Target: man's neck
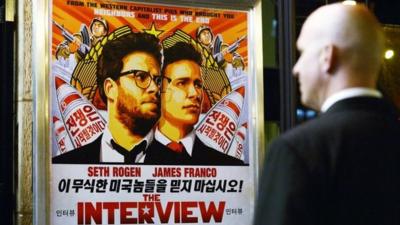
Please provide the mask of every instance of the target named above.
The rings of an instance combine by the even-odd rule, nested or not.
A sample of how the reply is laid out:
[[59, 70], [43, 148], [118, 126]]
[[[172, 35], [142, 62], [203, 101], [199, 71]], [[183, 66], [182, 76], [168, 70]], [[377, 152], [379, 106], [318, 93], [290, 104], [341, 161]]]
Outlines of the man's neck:
[[136, 135], [132, 133], [129, 129], [116, 118], [111, 116], [109, 116], [109, 120], [108, 125], [110, 132], [114, 141], [121, 146], [127, 150], [131, 150], [135, 145], [141, 141], [144, 137], [140, 135]]
[[374, 97], [378, 98], [382, 97], [382, 94], [377, 90], [372, 88], [358, 87], [352, 87], [354, 88], [349, 88], [339, 91], [334, 94], [330, 95], [324, 102], [321, 107], [321, 112], [325, 112], [326, 111], [335, 103], [341, 100], [348, 98], [363, 96]]
[[324, 88], [321, 88], [322, 92], [319, 96], [318, 106], [312, 107], [316, 110], [320, 110], [322, 106], [329, 98], [337, 93], [350, 89], [357, 88], [376, 89], [376, 81], [373, 74], [365, 74], [365, 79], [361, 79], [364, 74], [357, 73], [352, 71], [348, 69], [344, 69], [337, 71], [335, 75], [330, 76], [329, 80]]
[[169, 122], [165, 120], [161, 119], [158, 127], [161, 133], [171, 140], [173, 141], [177, 141], [183, 138], [189, 133], [193, 130], [193, 126], [186, 126], [180, 125], [178, 126]]

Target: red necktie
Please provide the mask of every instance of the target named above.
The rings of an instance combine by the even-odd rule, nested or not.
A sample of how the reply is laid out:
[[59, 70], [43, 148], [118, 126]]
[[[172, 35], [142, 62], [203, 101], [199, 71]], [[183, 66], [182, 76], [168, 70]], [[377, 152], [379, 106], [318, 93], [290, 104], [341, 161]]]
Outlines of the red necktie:
[[182, 153], [183, 152], [185, 148], [181, 142], [178, 143], [178, 142], [173, 141], [171, 142], [168, 144], [167, 143], [167, 147], [173, 151], [178, 153]]

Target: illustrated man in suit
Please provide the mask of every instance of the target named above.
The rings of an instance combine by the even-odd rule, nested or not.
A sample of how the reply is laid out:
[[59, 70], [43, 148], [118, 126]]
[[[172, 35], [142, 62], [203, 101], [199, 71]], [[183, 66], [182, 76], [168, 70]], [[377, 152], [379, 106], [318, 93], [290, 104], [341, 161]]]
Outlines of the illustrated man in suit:
[[98, 163], [107, 162], [131, 164], [143, 162], [146, 154], [146, 150], [153, 139], [153, 127], [159, 118], [160, 114], [159, 99], [159, 86], [161, 83], [160, 69], [161, 61], [161, 47], [157, 38], [152, 35], [144, 33], [132, 33], [115, 40], [109, 41], [104, 47], [103, 52], [98, 61], [97, 78], [100, 94], [107, 106], [108, 116], [108, 124], [103, 134], [93, 142], [80, 148], [53, 158], [53, 163]]
[[293, 75], [299, 79], [302, 104], [322, 112], [320, 116], [302, 124], [279, 137], [271, 144], [261, 176], [255, 224], [278, 225], [373, 225], [400, 224], [400, 137], [400, 129], [393, 108], [381, 98], [381, 93], [377, 91], [376, 86], [383, 50], [383, 35], [379, 23], [369, 10], [363, 5], [351, 6], [338, 3], [319, 8], [308, 17], [303, 26], [296, 44], [301, 54], [293, 70]]
[[195, 50], [193, 46], [187, 43], [179, 42], [173, 46], [164, 50], [164, 59], [162, 72], [163, 78], [161, 90], [161, 116], [155, 131], [155, 139], [149, 148], [145, 161], [145, 163], [153, 164], [198, 165], [236, 165], [243, 163], [239, 160], [208, 147], [197, 138], [195, 133], [194, 126], [198, 121], [201, 110], [203, 91], [203, 82], [200, 68], [202, 60], [201, 54]]

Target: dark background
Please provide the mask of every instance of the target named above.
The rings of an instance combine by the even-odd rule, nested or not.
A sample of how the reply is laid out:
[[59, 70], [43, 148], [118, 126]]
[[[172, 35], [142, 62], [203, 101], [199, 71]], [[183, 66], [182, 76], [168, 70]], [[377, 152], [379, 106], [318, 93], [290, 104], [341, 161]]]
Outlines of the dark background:
[[14, 143], [16, 136], [14, 135], [15, 117], [15, 105], [13, 104], [15, 99], [14, 90], [15, 81], [14, 83], [15, 76], [13, 72], [14, 66], [13, 55], [13, 37], [14, 23], [5, 21], [5, 0], [0, 0], [0, 80], [0, 149], [0, 223], [5, 225], [12, 224], [13, 220], [13, 212], [15, 209], [15, 200], [13, 180], [14, 176], [13, 164], [16, 163], [14, 159], [14, 153], [16, 149]]
[[[283, 35], [278, 31], [279, 25], [270, 29], [275, 29], [272, 33], [277, 34], [275, 38], [275, 54], [276, 67], [264, 67], [264, 118], [268, 121], [275, 121], [281, 124], [281, 129], [283, 131], [289, 128], [282, 125], [285, 120], [289, 120], [287, 113], [282, 112], [283, 110], [287, 111], [291, 111], [290, 113], [295, 120], [289, 127], [312, 118], [316, 116], [315, 112], [309, 117], [306, 116], [310, 110], [301, 105], [299, 98], [299, 94], [296, 87], [288, 87], [282, 84], [282, 79], [278, 76], [282, 76], [280, 72], [283, 67], [283, 62], [279, 62], [279, 55], [284, 53], [280, 52], [278, 46], [280, 41], [287, 43], [289, 40], [284, 37], [279, 38], [279, 34]], [[389, 24], [400, 25], [400, 0], [360, 0], [356, 2], [367, 4], [370, 9], [374, 12], [380, 22], [384, 24]], [[330, 0], [292, 0], [295, 9], [293, 17], [295, 21], [293, 38], [296, 40], [302, 25], [309, 14], [319, 7], [327, 4], [342, 1]], [[275, 19], [278, 24], [283, 22], [279, 20], [278, 7], [282, 2], [286, 2], [286, 0], [263, 0], [263, 4], [267, 1], [273, 2], [275, 6]], [[282, 95], [293, 95], [294, 107], [289, 106], [287, 101], [284, 102], [280, 99]], [[269, 35], [271, 32], [267, 29], [265, 32], [265, 27], [263, 23], [263, 35]], [[264, 54], [265, 54], [271, 51], [270, 49], [264, 49]], [[296, 54], [296, 49], [292, 49], [293, 54]], [[290, 74], [285, 74], [285, 76], [290, 76]]]

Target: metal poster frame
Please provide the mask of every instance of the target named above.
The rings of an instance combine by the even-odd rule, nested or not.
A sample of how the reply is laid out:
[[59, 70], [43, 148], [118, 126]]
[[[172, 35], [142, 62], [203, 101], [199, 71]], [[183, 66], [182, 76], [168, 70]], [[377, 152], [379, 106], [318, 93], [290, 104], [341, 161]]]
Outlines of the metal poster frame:
[[[50, 88], [51, 59], [52, 55], [51, 45], [52, 27], [51, 17], [52, 13], [52, 0], [37, 0], [32, 2], [32, 14], [33, 18], [32, 31], [32, 59], [33, 99], [34, 103], [33, 116], [33, 196], [34, 200], [33, 207], [33, 224], [38, 225], [42, 225], [51, 224], [51, 214], [50, 210], [51, 200], [50, 194], [52, 185], [51, 163], [52, 159], [50, 137], [51, 139], [51, 126], [49, 122], [51, 117]], [[250, 217], [252, 218], [257, 190], [257, 185], [259, 166], [259, 154], [265, 149], [264, 130], [263, 80], [262, 39], [261, 0], [253, 0], [245, 1], [233, 0], [215, 1], [211, 0], [194, 2], [189, 0], [171, 1], [152, 1], [146, 1], [146, 4], [161, 4], [166, 6], [183, 7], [181, 6], [215, 9], [234, 10], [247, 12], [248, 18], [248, 29], [247, 33], [248, 45], [248, 68], [249, 100], [249, 114], [248, 118], [249, 126], [249, 149], [252, 149], [249, 156], [250, 174], [254, 180], [254, 193], [251, 193], [252, 199], [250, 200], [253, 204], [250, 209]], [[138, 3], [144, 3], [144, 1], [119, 1], [117, 2]]]

